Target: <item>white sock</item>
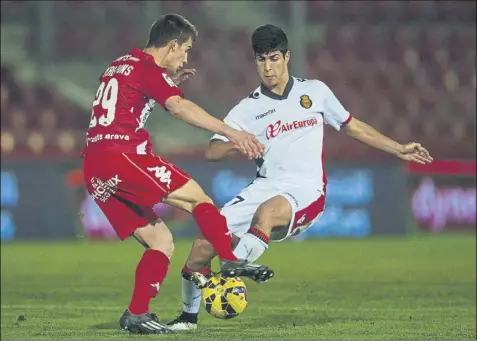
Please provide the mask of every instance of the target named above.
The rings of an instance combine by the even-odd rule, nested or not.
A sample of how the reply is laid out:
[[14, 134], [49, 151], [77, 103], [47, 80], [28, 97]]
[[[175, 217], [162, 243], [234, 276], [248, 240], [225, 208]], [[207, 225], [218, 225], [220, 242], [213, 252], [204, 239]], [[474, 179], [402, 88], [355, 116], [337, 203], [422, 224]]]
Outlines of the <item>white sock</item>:
[[268, 247], [268, 237], [256, 228], [252, 228], [241, 238], [239, 242], [234, 251], [235, 256], [240, 259], [245, 259], [251, 263], [255, 262], [265, 251]]
[[199, 313], [201, 302], [201, 290], [196, 287], [193, 282], [186, 279], [182, 277], [182, 291], [183, 311], [189, 313], [195, 314]]

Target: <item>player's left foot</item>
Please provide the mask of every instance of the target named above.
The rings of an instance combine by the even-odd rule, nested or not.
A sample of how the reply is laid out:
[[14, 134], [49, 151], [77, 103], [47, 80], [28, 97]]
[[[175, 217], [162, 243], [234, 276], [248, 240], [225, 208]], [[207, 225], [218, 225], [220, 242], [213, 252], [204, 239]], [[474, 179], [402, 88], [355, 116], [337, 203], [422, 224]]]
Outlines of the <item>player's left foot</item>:
[[227, 277], [236, 277], [243, 276], [248, 277], [255, 281], [260, 283], [267, 281], [274, 276], [274, 271], [266, 266], [255, 264], [248, 263], [247, 260], [228, 261], [220, 260], [221, 272], [222, 276]]

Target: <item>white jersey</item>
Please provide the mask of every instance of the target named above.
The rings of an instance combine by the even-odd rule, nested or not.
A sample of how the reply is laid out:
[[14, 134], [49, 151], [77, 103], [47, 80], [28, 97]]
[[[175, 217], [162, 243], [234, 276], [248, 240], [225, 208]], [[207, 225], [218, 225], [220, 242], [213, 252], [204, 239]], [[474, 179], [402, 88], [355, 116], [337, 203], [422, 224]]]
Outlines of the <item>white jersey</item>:
[[[326, 177], [323, 165], [323, 152], [324, 122], [339, 131], [341, 127], [351, 121], [351, 116], [345, 109], [326, 84], [318, 80], [313, 80], [291, 77], [282, 96], [273, 93], [262, 85], [240, 102], [230, 111], [224, 120], [230, 127], [255, 135], [261, 143], [265, 145], [265, 151], [262, 159], [257, 160], [257, 176], [269, 178], [279, 181], [310, 186], [317, 188], [323, 193], [326, 183]], [[211, 138], [228, 141], [226, 137], [216, 134]]]

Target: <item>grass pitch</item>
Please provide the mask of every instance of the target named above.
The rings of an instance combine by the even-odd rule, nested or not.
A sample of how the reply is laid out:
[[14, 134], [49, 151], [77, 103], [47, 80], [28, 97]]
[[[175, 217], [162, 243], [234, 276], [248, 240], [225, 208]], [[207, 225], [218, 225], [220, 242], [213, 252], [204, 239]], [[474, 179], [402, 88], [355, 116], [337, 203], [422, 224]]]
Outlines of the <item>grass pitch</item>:
[[[198, 332], [163, 336], [134, 336], [118, 330], [118, 319], [129, 302], [135, 267], [142, 250], [135, 242], [115, 243], [22, 243], [2, 244], [1, 257], [1, 339], [157, 339], [395, 339], [476, 339], [476, 252], [475, 235], [457, 236], [435, 236], [404, 238], [373, 238], [361, 240], [314, 240], [273, 244], [260, 261], [276, 269], [276, 276], [268, 283], [259, 285], [245, 279], [249, 292], [249, 305], [243, 314], [234, 319], [226, 321], [216, 319], [201, 310]], [[152, 303], [152, 309], [165, 321], [172, 320], [181, 309], [180, 270], [189, 251], [190, 241], [178, 241], [169, 274], [161, 289], [161, 293]]]

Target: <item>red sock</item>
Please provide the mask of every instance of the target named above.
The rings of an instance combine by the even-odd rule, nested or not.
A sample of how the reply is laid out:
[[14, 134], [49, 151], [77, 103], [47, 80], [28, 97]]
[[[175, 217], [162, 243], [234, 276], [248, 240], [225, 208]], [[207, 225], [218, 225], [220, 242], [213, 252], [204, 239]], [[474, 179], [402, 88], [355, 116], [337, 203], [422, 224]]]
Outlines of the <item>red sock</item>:
[[194, 271], [187, 267], [187, 265], [184, 265], [182, 269], [182, 274], [189, 275], [193, 273], [194, 272], [198, 272], [207, 277], [210, 277], [212, 269], [211, 266], [207, 266], [207, 267], [199, 271]]
[[160, 283], [161, 285], [167, 273], [170, 260], [162, 251], [149, 249], [144, 252], [144, 253], [136, 268], [135, 281], [135, 285], [132, 298], [129, 309], [133, 314], [143, 314], [149, 312], [149, 301], [158, 294]]
[[203, 236], [213, 245], [219, 257], [224, 260], [237, 260], [237, 257], [233, 253], [231, 246], [232, 237], [229, 233], [225, 217], [221, 215], [217, 208], [213, 204], [207, 203], [202, 203], [195, 207], [193, 211], [193, 215]]

